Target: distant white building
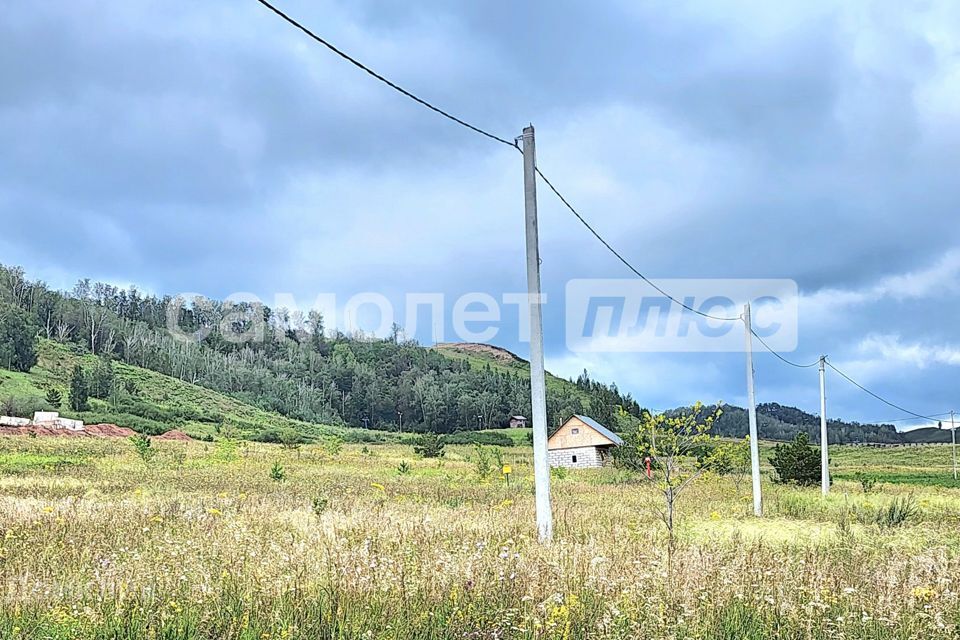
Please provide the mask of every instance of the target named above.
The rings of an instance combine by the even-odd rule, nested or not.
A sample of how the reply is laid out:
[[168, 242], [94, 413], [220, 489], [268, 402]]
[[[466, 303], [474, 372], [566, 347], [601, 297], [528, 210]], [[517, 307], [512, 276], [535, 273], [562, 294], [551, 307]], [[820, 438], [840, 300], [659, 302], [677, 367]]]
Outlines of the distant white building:
[[38, 426], [56, 429], [64, 429], [72, 431], [82, 431], [84, 428], [84, 423], [79, 420], [69, 419], [60, 417], [58, 412], [38, 412], [34, 413], [32, 424]]
[[610, 460], [610, 453], [613, 448], [624, 444], [623, 439], [591, 418], [575, 414], [547, 439], [548, 453], [550, 466], [556, 467], [583, 468], [600, 467]]
[[27, 426], [31, 424], [31, 420], [27, 418], [23, 418], [7, 416], [0, 416], [0, 426], [13, 427], [20, 427]]

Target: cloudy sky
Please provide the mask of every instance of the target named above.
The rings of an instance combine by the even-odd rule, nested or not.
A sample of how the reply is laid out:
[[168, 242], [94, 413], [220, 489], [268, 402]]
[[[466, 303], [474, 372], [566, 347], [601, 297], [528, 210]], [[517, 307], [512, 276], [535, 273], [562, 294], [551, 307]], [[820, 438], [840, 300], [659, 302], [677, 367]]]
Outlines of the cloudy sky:
[[[808, 363], [822, 353], [863, 384], [912, 410], [931, 415], [956, 407], [960, 346], [960, 228], [957, 223], [960, 155], [960, 5], [954, 2], [605, 2], [404, 2], [275, 0], [281, 8], [393, 80], [479, 126], [512, 140], [528, 122], [536, 124], [539, 165], [589, 219], [638, 267], [653, 278], [786, 278], [799, 285], [799, 345], [788, 357]], [[216, 297], [250, 291], [268, 302], [285, 292], [307, 307], [322, 292], [343, 301], [359, 292], [377, 292], [398, 303], [408, 293], [443, 293], [448, 309], [467, 292], [502, 293], [524, 291], [522, 177], [519, 153], [458, 127], [400, 96], [311, 41], [253, 0], [80, 2], [13, 3], [0, 16], [0, 221], [0, 259], [63, 289], [84, 276], [161, 293], [197, 292]], [[562, 304], [566, 283], [573, 278], [622, 278], [631, 275], [541, 186], [540, 211], [548, 369], [571, 376], [584, 369], [631, 392], [646, 406], [662, 408], [701, 399], [744, 403], [743, 353], [574, 353], [565, 347]], [[758, 399], [818, 408], [816, 369], [793, 369], [760, 352], [756, 362]], [[831, 412], [850, 419], [885, 420], [904, 417], [833, 376], [828, 381]], [[516, 333], [516, 311], [506, 310], [494, 342], [527, 355]]]

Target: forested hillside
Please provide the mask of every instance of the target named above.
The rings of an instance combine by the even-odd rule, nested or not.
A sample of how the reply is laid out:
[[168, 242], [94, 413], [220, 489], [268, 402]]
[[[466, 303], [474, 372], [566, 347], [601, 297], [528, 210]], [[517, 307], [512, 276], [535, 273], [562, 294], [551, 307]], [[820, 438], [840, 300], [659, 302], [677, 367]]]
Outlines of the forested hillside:
[[[828, 419], [828, 436], [830, 444], [850, 444], [869, 443], [888, 444], [941, 443], [950, 442], [949, 430], [923, 429], [899, 433], [892, 424], [866, 424], [835, 419]], [[800, 431], [807, 433], [813, 443], [820, 443], [820, 417], [795, 408], [774, 403], [762, 403], [757, 406], [758, 431], [761, 439], [770, 440], [790, 440]], [[731, 405], [724, 405], [722, 414], [713, 426], [713, 433], [720, 436], [741, 438], [748, 434], [749, 425], [747, 409]], [[684, 409], [675, 409], [668, 413], [676, 413]]]
[[[20, 268], [0, 266], [0, 331], [6, 332], [0, 357], [0, 366], [26, 372], [36, 364], [36, 337], [69, 347], [95, 359], [86, 372], [92, 397], [106, 399], [118, 391], [111, 374], [113, 363], [124, 363], [210, 389], [266, 411], [307, 423], [398, 430], [418, 430], [442, 433], [505, 426], [512, 414], [530, 415], [529, 376], [523, 365], [507, 367], [492, 362], [427, 348], [400, 338], [399, 330], [388, 340], [348, 335], [325, 329], [322, 317], [314, 312], [306, 317], [256, 304], [201, 300], [192, 304], [83, 280], [70, 292], [53, 291], [43, 283], [28, 281]], [[574, 413], [590, 413], [602, 421], [612, 422], [618, 406], [637, 416], [642, 409], [629, 395], [582, 375], [575, 383], [552, 378], [548, 392], [548, 419], [552, 425]], [[136, 401], [123, 408], [131, 415], [139, 415]]]
[[[427, 431], [442, 433], [505, 427], [513, 414], [530, 415], [529, 364], [508, 351], [488, 345], [444, 344], [431, 349], [401, 338], [399, 329], [388, 339], [346, 335], [325, 329], [322, 317], [314, 312], [305, 317], [260, 305], [203, 300], [191, 305], [83, 279], [71, 292], [55, 292], [41, 282], [30, 282], [20, 268], [0, 266], [0, 368], [33, 373], [30, 380], [6, 373], [0, 392], [0, 401], [10, 409], [12, 395], [28, 399], [21, 412], [49, 405], [39, 389], [56, 389], [69, 413], [74, 365], [82, 367], [90, 405], [71, 409], [86, 420], [114, 418], [133, 427], [153, 432], [165, 425], [192, 428], [194, 433], [207, 434], [227, 421], [251, 437], [275, 427], [294, 428], [304, 435], [321, 435], [348, 427], [400, 431]], [[574, 381], [548, 375], [548, 419], [552, 428], [574, 413], [587, 413], [615, 430], [622, 426], [618, 407], [634, 417], [642, 414], [638, 402], [612, 385], [594, 381], [585, 371]], [[829, 420], [830, 443], [870, 443], [949, 442], [949, 432], [929, 429], [900, 433], [892, 426]], [[819, 417], [791, 407], [770, 403], [757, 406], [760, 437], [786, 441], [802, 430], [819, 442]], [[749, 428], [745, 409], [727, 405], [714, 430], [719, 436], [742, 437]], [[198, 387], [212, 391], [209, 397], [188, 389]], [[46, 356], [38, 367], [38, 354]]]

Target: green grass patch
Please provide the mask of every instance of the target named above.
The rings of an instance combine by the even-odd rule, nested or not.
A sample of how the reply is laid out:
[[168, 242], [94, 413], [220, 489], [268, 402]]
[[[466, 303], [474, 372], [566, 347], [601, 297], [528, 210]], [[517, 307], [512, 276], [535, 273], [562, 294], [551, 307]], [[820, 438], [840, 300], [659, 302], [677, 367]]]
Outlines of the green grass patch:
[[42, 471], [55, 471], [62, 470], [67, 467], [75, 467], [85, 464], [81, 458], [28, 452], [5, 452], [0, 454], [0, 473], [18, 474]]
[[[951, 470], [935, 471], [878, 471], [872, 470], [868, 472], [879, 483], [887, 483], [901, 485], [914, 485], [949, 488], [960, 488], [960, 482], [953, 479]], [[856, 472], [841, 472], [833, 474], [834, 480], [857, 480]]]

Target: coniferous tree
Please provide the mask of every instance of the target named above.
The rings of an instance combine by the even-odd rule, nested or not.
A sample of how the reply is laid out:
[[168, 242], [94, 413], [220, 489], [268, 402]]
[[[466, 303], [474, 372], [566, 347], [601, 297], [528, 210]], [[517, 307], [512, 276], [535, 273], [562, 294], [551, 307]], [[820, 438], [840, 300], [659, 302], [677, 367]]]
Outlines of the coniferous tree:
[[52, 388], [47, 391], [46, 398], [47, 403], [51, 405], [54, 409], [58, 409], [62, 402], [62, 395], [60, 391], [54, 388]]
[[791, 442], [776, 445], [773, 456], [769, 460], [777, 474], [775, 480], [782, 483], [793, 483], [803, 486], [813, 486], [821, 481], [821, 463], [819, 453], [809, 445], [809, 437], [806, 432], [799, 432]]
[[88, 408], [88, 403], [89, 393], [86, 378], [82, 367], [79, 364], [74, 367], [71, 377], [70, 386], [70, 407], [75, 411], [86, 411]]
[[38, 328], [33, 317], [14, 305], [0, 303], [0, 366], [14, 371], [27, 372], [37, 363], [36, 349]]

